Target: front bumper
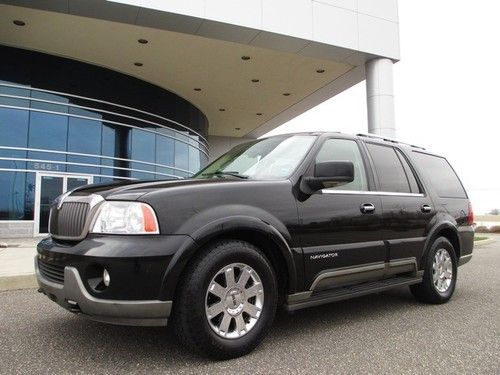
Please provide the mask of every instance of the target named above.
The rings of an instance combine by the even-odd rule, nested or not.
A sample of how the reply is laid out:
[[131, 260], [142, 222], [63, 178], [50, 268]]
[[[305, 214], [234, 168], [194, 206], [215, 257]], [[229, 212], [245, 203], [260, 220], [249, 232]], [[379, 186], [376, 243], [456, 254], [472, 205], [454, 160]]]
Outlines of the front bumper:
[[93, 320], [108, 323], [123, 325], [152, 326], [162, 326], [166, 325], [171, 311], [172, 301], [148, 300], [116, 300], [97, 298], [89, 294], [85, 287], [78, 271], [75, 267], [67, 266], [64, 269], [64, 284], [59, 284], [46, 279], [41, 274], [39, 270], [37, 257], [35, 257], [35, 269], [40, 291], [64, 308], [72, 312], [81, 314]]

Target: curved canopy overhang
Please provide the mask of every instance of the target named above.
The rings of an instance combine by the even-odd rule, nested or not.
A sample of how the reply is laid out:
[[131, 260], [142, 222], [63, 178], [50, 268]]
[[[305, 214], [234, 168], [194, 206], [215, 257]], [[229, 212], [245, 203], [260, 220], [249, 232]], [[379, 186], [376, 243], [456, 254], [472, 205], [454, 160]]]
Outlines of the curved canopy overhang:
[[[209, 135], [237, 137], [257, 137], [364, 79], [364, 62], [377, 54], [353, 48], [340, 47], [291, 35], [283, 35], [245, 26], [220, 22], [204, 18], [100, 0], [88, 1], [67, 0], [63, 1], [4, 1], [0, 6], [0, 44], [49, 53], [109, 68], [149, 82], [180, 95], [202, 110], [209, 119]], [[13, 20], [22, 20], [26, 25], [16, 25]]]

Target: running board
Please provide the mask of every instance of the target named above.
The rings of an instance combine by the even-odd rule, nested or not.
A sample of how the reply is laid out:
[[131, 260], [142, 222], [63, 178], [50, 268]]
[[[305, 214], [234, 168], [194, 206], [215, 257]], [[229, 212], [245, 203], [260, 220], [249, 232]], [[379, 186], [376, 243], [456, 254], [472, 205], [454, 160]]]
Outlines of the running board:
[[422, 282], [422, 277], [409, 277], [401, 276], [392, 278], [358, 284], [350, 286], [346, 286], [318, 292], [304, 292], [288, 296], [288, 302], [285, 306], [286, 311], [295, 311], [301, 309], [320, 305], [343, 300], [366, 295], [383, 291], [398, 287], [406, 286]]

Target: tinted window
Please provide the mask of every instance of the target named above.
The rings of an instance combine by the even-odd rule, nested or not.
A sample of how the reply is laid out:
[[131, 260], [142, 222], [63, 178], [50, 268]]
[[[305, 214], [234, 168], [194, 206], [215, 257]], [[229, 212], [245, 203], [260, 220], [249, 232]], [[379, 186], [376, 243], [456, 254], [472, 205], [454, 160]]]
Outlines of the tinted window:
[[397, 154], [395, 148], [371, 144], [366, 144], [372, 158], [378, 178], [380, 191], [409, 193], [411, 192], [409, 183], [405, 171]]
[[31, 219], [31, 217], [26, 217], [25, 212], [25, 193], [26, 173], [22, 172], [2, 172], [0, 175], [0, 220], [18, 220]]
[[464, 189], [458, 177], [450, 165], [445, 158], [430, 155], [414, 151], [412, 155], [418, 168], [432, 184], [440, 197], [461, 198], [465, 198], [467, 197]]
[[[135, 129], [132, 130], [131, 147], [131, 158], [135, 160], [151, 163], [155, 163], [156, 151], [155, 147], [156, 143], [156, 139], [155, 134]], [[132, 171], [130, 175], [135, 178], [142, 179], [149, 179], [153, 178], [153, 173], [143, 172], [141, 171], [155, 171], [155, 165], [133, 162], [130, 165], [132, 169], [136, 169], [136, 171]]]
[[0, 123], [1, 145], [5, 146], [26, 147], [27, 141], [29, 118], [29, 112], [27, 111], [7, 108], [0, 108]]
[[412, 193], [420, 193], [422, 192], [417, 181], [413, 171], [410, 166], [405, 156], [400, 151], [396, 149], [396, 153], [397, 153], [404, 168], [411, 190]]
[[67, 139], [67, 132], [68, 118], [65, 116], [55, 115], [47, 113], [32, 112], [30, 115], [29, 136], [29, 147], [34, 148], [56, 150], [62, 150], [66, 149]]
[[332, 187], [329, 189], [346, 190], [354, 190], [361, 191], [368, 190], [366, 175], [363, 162], [359, 148], [355, 141], [342, 139], [327, 139], [316, 156], [316, 162], [339, 161], [351, 161], [354, 166], [354, 180], [350, 183], [336, 187]]

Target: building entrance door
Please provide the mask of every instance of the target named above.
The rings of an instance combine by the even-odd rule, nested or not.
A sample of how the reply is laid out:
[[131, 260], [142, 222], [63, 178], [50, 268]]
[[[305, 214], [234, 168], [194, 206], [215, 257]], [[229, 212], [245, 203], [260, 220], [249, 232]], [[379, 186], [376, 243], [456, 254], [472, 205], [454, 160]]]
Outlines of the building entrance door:
[[92, 176], [84, 175], [78, 175], [37, 173], [36, 181], [35, 204], [35, 224], [34, 231], [35, 235], [43, 235], [48, 233], [48, 225], [50, 208], [54, 200], [60, 195], [66, 192], [74, 189], [80, 186], [92, 183]]

